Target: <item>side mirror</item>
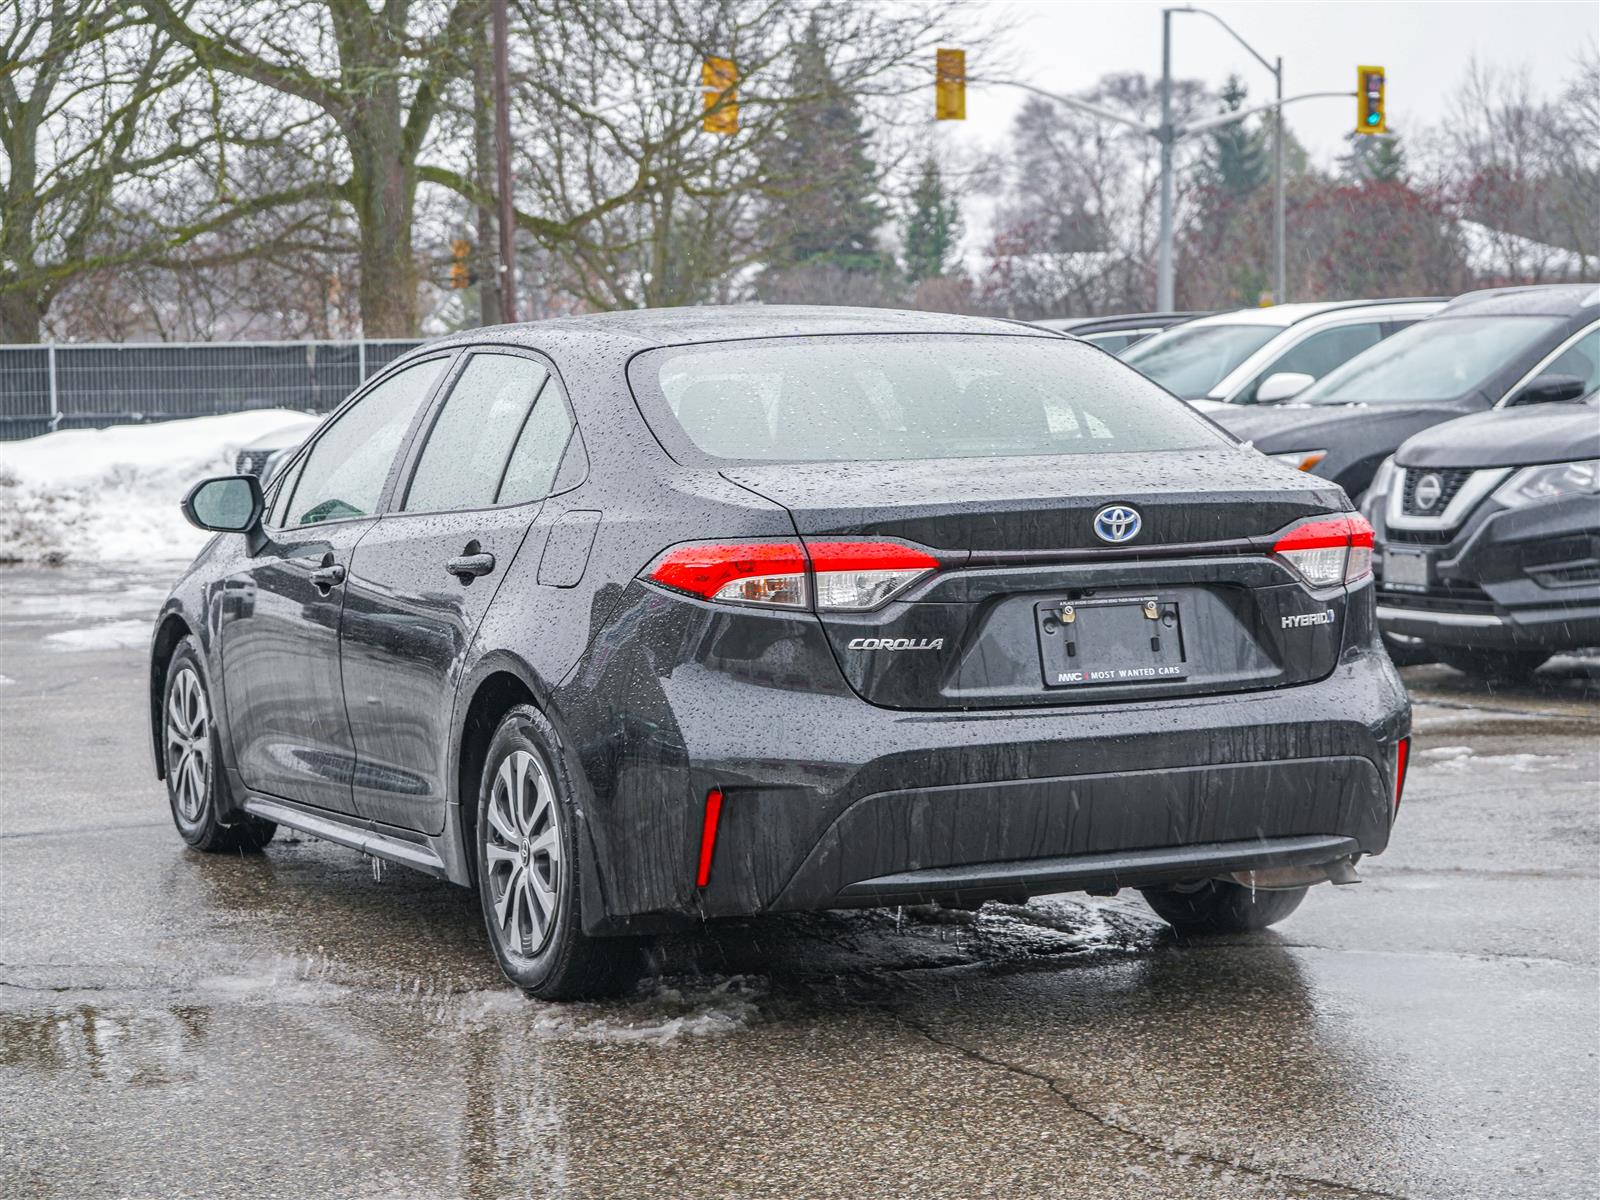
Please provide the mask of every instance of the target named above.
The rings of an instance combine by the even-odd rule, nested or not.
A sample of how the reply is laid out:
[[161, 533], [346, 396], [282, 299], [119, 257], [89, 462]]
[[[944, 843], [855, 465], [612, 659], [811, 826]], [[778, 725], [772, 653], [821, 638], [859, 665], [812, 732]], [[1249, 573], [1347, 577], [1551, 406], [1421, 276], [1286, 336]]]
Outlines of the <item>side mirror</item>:
[[1257, 388], [1255, 402], [1263, 404], [1275, 403], [1290, 399], [1316, 380], [1312, 375], [1296, 372], [1278, 372], [1266, 377]]
[[1579, 398], [1587, 392], [1586, 382], [1577, 376], [1561, 374], [1550, 374], [1537, 377], [1506, 401], [1508, 406], [1565, 401]]
[[259, 480], [253, 474], [208, 478], [194, 485], [184, 497], [181, 506], [186, 519], [200, 529], [216, 532], [231, 532], [248, 533], [259, 528], [264, 506]]

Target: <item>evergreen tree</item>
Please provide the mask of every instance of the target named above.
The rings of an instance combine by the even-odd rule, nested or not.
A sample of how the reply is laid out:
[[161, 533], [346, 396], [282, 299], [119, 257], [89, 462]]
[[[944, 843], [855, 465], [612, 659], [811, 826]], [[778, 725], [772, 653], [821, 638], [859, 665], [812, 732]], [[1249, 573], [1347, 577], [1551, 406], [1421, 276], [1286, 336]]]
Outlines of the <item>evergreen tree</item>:
[[827, 60], [826, 47], [814, 20], [795, 48], [795, 59], [787, 94], [806, 98], [790, 107], [762, 151], [771, 202], [766, 217], [769, 267], [830, 266], [853, 272], [878, 273], [890, 265], [877, 243], [877, 232], [888, 215], [878, 199], [879, 177], [856, 100], [841, 87]]
[[910, 205], [901, 222], [906, 275], [913, 282], [942, 277], [953, 263], [962, 231], [958, 202], [945, 186], [937, 161], [931, 154], [924, 161], [910, 199]]
[[[1225, 200], [1239, 200], [1246, 197], [1271, 178], [1271, 160], [1268, 148], [1269, 138], [1263, 128], [1247, 129], [1245, 120], [1218, 127], [1211, 135], [1205, 153], [1203, 168], [1207, 183]], [[1230, 76], [1221, 94], [1224, 113], [1240, 110], [1248, 91], [1237, 76]]]
[[1352, 133], [1348, 135], [1352, 150], [1341, 159], [1341, 168], [1346, 177], [1356, 182], [1405, 183], [1407, 174], [1404, 152], [1396, 135], [1377, 137]]

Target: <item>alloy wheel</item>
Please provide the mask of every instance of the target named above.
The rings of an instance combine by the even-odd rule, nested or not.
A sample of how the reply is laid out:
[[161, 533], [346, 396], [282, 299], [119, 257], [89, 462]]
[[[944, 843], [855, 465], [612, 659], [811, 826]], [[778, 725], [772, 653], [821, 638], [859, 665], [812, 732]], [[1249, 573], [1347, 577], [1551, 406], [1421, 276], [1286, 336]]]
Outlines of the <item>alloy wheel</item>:
[[536, 954], [550, 938], [558, 915], [563, 854], [554, 789], [549, 775], [538, 755], [518, 749], [504, 759], [495, 775], [487, 811], [488, 827], [485, 833], [485, 858], [495, 920], [505, 948], [528, 958]]
[[197, 674], [191, 667], [183, 666], [177, 673], [168, 694], [166, 725], [166, 765], [179, 815], [184, 822], [195, 825], [203, 815], [209, 781], [210, 751], [209, 710], [204, 691]]

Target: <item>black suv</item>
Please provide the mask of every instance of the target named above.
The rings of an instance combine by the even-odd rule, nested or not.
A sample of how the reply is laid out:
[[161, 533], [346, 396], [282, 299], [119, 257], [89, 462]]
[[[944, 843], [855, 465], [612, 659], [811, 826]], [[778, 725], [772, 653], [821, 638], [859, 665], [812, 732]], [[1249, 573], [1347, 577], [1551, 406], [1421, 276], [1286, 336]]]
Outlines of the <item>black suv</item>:
[[924, 901], [964, 905], [1066, 890], [1140, 887], [1161, 915], [1184, 930], [1256, 929], [1289, 913], [1312, 882], [1350, 880], [1355, 859], [1386, 847], [1403, 779], [1410, 706], [1374, 624], [1370, 528], [1338, 488], [1260, 457], [1099, 348], [1009, 323], [923, 314], [773, 307], [644, 311], [476, 331], [411, 352], [350, 398], [262, 491], [253, 475], [204, 481], [184, 501], [190, 520], [217, 531], [158, 615], [149, 674], [155, 751], [180, 835], [200, 850], [259, 849], [280, 823], [477, 889], [494, 952], [510, 980], [544, 997], [591, 995], [616, 986], [638, 960], [636, 936], [731, 915]]
[[1462, 418], [1409, 438], [1380, 472], [1363, 506], [1375, 524], [1383, 551], [1378, 568], [1380, 625], [1390, 636], [1418, 639], [1432, 655], [1463, 671], [1491, 678], [1517, 678], [1533, 671], [1556, 652], [1600, 645], [1600, 401], [1593, 395], [1582, 401], [1513, 408]]
[[1210, 414], [1226, 428], [1264, 452], [1336, 481], [1353, 497], [1362, 497], [1380, 465], [1405, 439], [1433, 425], [1496, 407], [1578, 398], [1600, 385], [1600, 286], [1579, 283], [1481, 291], [1457, 297], [1436, 314], [1375, 345], [1309, 386], [1293, 402]]

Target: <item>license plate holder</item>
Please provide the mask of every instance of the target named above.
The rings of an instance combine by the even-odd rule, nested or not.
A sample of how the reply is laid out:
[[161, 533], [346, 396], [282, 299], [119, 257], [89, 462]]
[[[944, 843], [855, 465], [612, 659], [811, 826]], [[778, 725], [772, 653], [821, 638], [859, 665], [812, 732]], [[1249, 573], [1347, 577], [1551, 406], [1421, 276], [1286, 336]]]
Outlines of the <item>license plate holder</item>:
[[1053, 688], [1118, 685], [1175, 681], [1187, 678], [1178, 602], [1150, 595], [1146, 596], [1047, 601], [1036, 604], [1035, 613], [1044, 685]]
[[1431, 565], [1427, 553], [1419, 551], [1385, 549], [1383, 561], [1383, 586], [1397, 590], [1422, 592], [1428, 590], [1431, 583]]

